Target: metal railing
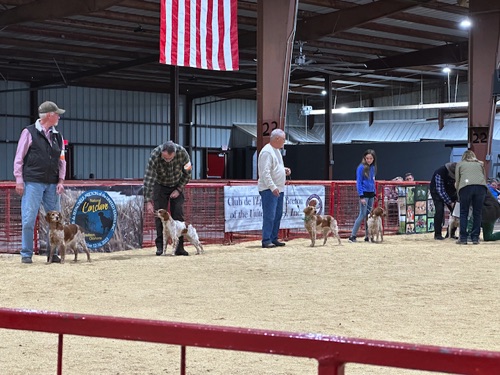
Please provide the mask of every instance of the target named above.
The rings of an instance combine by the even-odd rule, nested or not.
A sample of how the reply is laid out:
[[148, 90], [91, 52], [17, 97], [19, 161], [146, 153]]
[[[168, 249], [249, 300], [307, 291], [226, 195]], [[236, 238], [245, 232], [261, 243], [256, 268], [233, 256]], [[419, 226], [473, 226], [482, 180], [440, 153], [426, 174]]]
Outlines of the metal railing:
[[181, 358], [180, 375], [186, 375], [186, 347], [198, 347], [288, 356], [315, 359], [318, 363], [318, 375], [344, 375], [345, 365], [351, 363], [458, 374], [477, 375], [500, 375], [500, 352], [483, 351], [359, 339], [317, 334], [309, 334], [192, 324], [69, 313], [0, 308], [0, 328], [59, 334], [57, 374], [62, 375], [63, 361], [63, 335], [73, 335], [159, 343], [181, 346]]

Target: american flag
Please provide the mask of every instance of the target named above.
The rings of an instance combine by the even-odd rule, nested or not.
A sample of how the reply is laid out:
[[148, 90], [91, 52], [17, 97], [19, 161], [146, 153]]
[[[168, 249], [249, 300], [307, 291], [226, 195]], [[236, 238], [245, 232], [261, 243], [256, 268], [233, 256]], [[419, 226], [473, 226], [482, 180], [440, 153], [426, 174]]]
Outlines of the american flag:
[[237, 20], [237, 0], [161, 0], [160, 49], [160, 63], [172, 65], [192, 67], [213, 70], [238, 70], [239, 66]]

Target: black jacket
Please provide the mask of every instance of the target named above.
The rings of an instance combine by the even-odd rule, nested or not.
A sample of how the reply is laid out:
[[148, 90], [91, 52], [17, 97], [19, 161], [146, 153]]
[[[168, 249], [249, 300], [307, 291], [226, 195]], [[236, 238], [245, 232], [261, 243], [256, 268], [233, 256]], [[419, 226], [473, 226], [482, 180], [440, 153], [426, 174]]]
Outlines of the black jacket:
[[486, 194], [482, 209], [482, 223], [492, 223], [496, 221], [500, 216], [500, 204], [494, 197], [490, 191], [488, 190]]
[[62, 148], [62, 137], [60, 133], [51, 133], [52, 141], [52, 146], [43, 133], [37, 130], [34, 124], [25, 128], [30, 132], [32, 139], [32, 143], [23, 161], [23, 179], [27, 182], [34, 182], [52, 184], [57, 183], [59, 179], [59, 164]]
[[443, 165], [435, 171], [431, 179], [430, 185], [430, 189], [431, 195], [440, 197], [437, 190], [436, 181], [436, 175], [440, 176], [443, 183], [443, 186], [446, 193], [450, 198], [453, 202], [457, 201], [457, 192], [455, 186], [455, 179], [451, 178], [449, 175], [447, 168]]

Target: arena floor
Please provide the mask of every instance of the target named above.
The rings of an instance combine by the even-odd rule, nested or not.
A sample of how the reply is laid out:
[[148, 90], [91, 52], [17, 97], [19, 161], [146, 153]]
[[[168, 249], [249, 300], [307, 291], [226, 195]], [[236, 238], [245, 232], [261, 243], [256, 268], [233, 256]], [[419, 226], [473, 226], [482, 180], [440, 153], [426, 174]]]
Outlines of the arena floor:
[[[309, 239], [290, 240], [284, 248], [262, 249], [258, 241], [227, 246], [206, 245], [206, 255], [183, 257], [156, 257], [152, 248], [104, 254], [96, 252], [90, 265], [82, 260], [77, 264], [71, 263], [46, 265], [44, 256], [35, 257], [33, 265], [21, 265], [19, 255], [0, 255], [0, 307], [82, 313], [299, 332], [310, 332], [382, 340], [500, 351], [500, 247], [498, 243], [461, 246], [451, 240], [434, 241], [431, 234], [386, 236], [383, 244], [360, 243], [337, 246], [331, 237], [325, 246], [309, 247]], [[126, 341], [65, 336], [63, 374], [81, 375], [179, 374], [179, 347]], [[194, 348], [187, 348], [187, 373], [216, 375], [241, 374], [317, 374], [316, 361], [276, 356]], [[56, 373], [57, 335], [0, 329], [0, 374], [52, 374]], [[348, 364], [345, 375], [376, 374], [425, 374], [423, 372]]]

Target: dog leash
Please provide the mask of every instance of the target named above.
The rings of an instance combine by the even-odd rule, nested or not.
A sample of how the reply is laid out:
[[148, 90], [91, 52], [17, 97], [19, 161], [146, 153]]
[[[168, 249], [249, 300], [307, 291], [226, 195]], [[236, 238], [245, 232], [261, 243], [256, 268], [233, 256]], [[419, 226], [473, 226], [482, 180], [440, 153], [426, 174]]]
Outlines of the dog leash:
[[[295, 185], [291, 184], [292, 181], [290, 176], [285, 177], [288, 179], [289, 185], [290, 187], [291, 185], [293, 195], [296, 196], [296, 194]], [[284, 197], [285, 201], [285, 212], [289, 211], [288, 210], [288, 199], [285, 198], [287, 197]], [[298, 202], [296, 205], [298, 212], [300, 212], [300, 208]]]

